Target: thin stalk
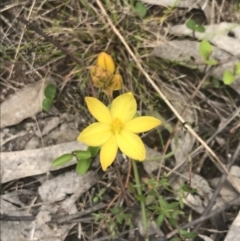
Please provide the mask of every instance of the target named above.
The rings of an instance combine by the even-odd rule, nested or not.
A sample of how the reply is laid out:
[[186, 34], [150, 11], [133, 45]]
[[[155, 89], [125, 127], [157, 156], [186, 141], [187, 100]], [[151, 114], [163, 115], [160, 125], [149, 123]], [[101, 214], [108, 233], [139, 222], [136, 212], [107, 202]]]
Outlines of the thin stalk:
[[[132, 160], [132, 164], [133, 168], [134, 176], [136, 184], [137, 191], [139, 196], [142, 196], [141, 182], [140, 181], [138, 170], [137, 166], [136, 161]], [[141, 197], [140, 201], [141, 207], [142, 218], [144, 230], [144, 233], [146, 236], [147, 232], [147, 219], [145, 203], [143, 199]], [[145, 241], [149, 241], [149, 239], [147, 238], [145, 238]]]

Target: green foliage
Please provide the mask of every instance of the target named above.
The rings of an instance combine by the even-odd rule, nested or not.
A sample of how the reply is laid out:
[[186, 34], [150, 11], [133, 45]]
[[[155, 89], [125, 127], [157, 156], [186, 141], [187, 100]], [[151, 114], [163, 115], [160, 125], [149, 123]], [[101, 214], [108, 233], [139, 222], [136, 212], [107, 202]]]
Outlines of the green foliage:
[[54, 160], [52, 165], [55, 167], [57, 166], [61, 166], [72, 160], [73, 156], [74, 157], [77, 159], [76, 172], [81, 175], [85, 174], [89, 169], [91, 165], [92, 161], [92, 157], [93, 159], [98, 153], [100, 149], [100, 147], [93, 147], [89, 146], [87, 150], [77, 150], [70, 153], [65, 154], [59, 157]]
[[158, 227], [162, 227], [161, 226], [164, 220], [165, 216], [162, 214], [158, 215], [158, 216], [156, 220], [156, 223]]
[[[179, 231], [178, 235], [180, 238], [174, 238], [173, 240], [184, 240], [182, 238], [195, 237], [197, 233], [190, 233], [184, 230], [180, 230], [178, 223], [179, 218], [185, 214], [182, 209], [184, 208], [183, 198], [184, 198], [190, 193], [195, 194], [196, 190], [185, 184], [182, 184], [179, 189], [179, 193], [178, 200], [174, 201], [175, 200], [169, 201], [164, 198], [164, 197], [159, 195], [159, 190], [163, 191], [164, 190], [169, 192], [173, 192], [170, 184], [166, 175], [164, 175], [159, 181], [153, 178], [150, 179], [144, 178], [142, 188], [145, 192], [145, 201], [149, 211], [150, 211], [150, 216], [154, 216], [158, 227], [162, 227], [161, 226], [165, 220], [175, 228], [177, 228]], [[139, 199], [142, 198], [135, 194], [135, 198]], [[133, 190], [135, 189], [131, 189], [131, 191]]]
[[235, 66], [235, 74], [240, 75], [240, 62], [238, 62]]
[[204, 89], [210, 88], [209, 87], [218, 89], [220, 87], [221, 83], [219, 79], [212, 77], [208, 77], [205, 81], [203, 85], [202, 86], [203, 90]]
[[160, 217], [158, 215], [158, 222], [162, 222], [165, 218], [175, 227], [177, 227], [177, 223], [179, 216], [184, 214], [184, 212], [179, 209], [179, 202], [175, 201], [176, 202], [169, 202], [166, 200], [161, 196], [158, 199], [157, 203], [150, 206], [149, 209], [155, 211], [153, 212], [157, 212]]
[[77, 159], [88, 159], [92, 156], [90, 151], [88, 150], [85, 151], [81, 150], [76, 150], [78, 151], [74, 151], [73, 153]]
[[137, 2], [134, 7], [134, 11], [140, 18], [144, 18], [145, 17], [147, 13], [147, 9], [145, 5], [143, 3], [139, 2]]
[[212, 52], [212, 48], [211, 44], [207, 41], [206, 40], [202, 40], [200, 44], [200, 53], [203, 58], [207, 60], [207, 58], [208, 60]]
[[128, 213], [124, 212], [126, 211], [121, 207], [110, 208], [110, 213], [103, 213], [93, 214], [95, 221], [95, 222], [99, 223], [100, 221], [105, 224], [106, 228], [107, 227], [111, 237], [114, 238], [119, 234], [119, 227], [122, 227], [123, 225], [128, 226], [131, 228], [133, 228], [132, 219], [132, 215]]
[[205, 32], [205, 28], [201, 25], [199, 25], [192, 19], [190, 19], [186, 22], [186, 26], [191, 30], [194, 32], [201, 32], [201, 33]]
[[52, 101], [53, 103], [52, 99], [46, 98], [45, 98], [42, 103], [42, 107], [44, 111], [49, 111], [52, 105]]
[[213, 59], [210, 59], [210, 57], [212, 53], [212, 48], [211, 44], [207, 41], [206, 40], [202, 40], [200, 43], [200, 54], [204, 60], [206, 64], [211, 65], [215, 65], [217, 64], [217, 60]]
[[214, 78], [212, 78], [212, 83], [214, 87], [215, 88], [219, 88], [220, 86], [220, 81], [218, 79]]
[[213, 59], [208, 59], [210, 60], [205, 60], [206, 64], [210, 65], [211, 66], [216, 65], [218, 63], [217, 60]]
[[66, 153], [68, 154], [63, 154], [63, 155], [55, 159], [52, 164], [54, 167], [58, 167], [63, 165], [71, 161], [73, 157], [73, 154], [71, 153]]
[[89, 146], [87, 150], [91, 153], [91, 156], [92, 158], [96, 156], [98, 153], [100, 149], [100, 147], [95, 147]]
[[57, 89], [55, 85], [51, 84], [47, 85], [44, 91], [44, 95], [45, 97], [42, 103], [42, 107], [44, 111], [49, 111], [52, 105], [53, 101], [56, 96], [57, 92]]
[[195, 237], [199, 234], [196, 232], [189, 232], [185, 230], [180, 229], [179, 231], [180, 235], [186, 239], [196, 238]]
[[132, 219], [132, 214], [126, 213], [125, 212], [122, 207], [116, 207], [111, 209], [110, 208], [110, 212], [114, 215], [115, 215], [117, 223], [121, 225], [124, 223], [129, 226], [131, 227], [129, 228], [133, 228]]
[[180, 239], [178, 238], [174, 238], [169, 241], [180, 241]]
[[117, 225], [117, 222], [115, 222], [111, 214], [107, 213], [99, 213], [97, 214], [93, 214], [95, 221], [96, 222], [99, 224], [100, 222], [105, 224], [106, 228], [107, 226], [108, 231], [110, 234], [111, 238], [115, 238], [119, 232]]
[[82, 159], [78, 160], [76, 167], [76, 172], [81, 175], [85, 174], [88, 170], [92, 162], [92, 159], [88, 158], [90, 159]]
[[102, 200], [102, 195], [106, 192], [106, 188], [101, 188], [98, 194], [94, 196], [93, 201], [95, 203], [99, 201], [101, 198]]
[[189, 194], [189, 193], [194, 194], [198, 191], [195, 189], [190, 187], [184, 183], [182, 184], [181, 184], [178, 192], [179, 198], [179, 204], [181, 209], [185, 208], [184, 207], [183, 199]]
[[229, 85], [233, 83], [234, 82], [236, 78], [234, 74], [229, 70], [225, 70], [224, 74], [223, 75], [223, 81], [225, 85]]
[[44, 91], [44, 95], [45, 97], [53, 100], [56, 96], [57, 92], [56, 86], [52, 84], [48, 84], [50, 85], [47, 85]]
[[92, 157], [93, 159], [98, 153], [100, 149], [100, 147], [92, 147], [90, 145], [86, 151], [80, 151], [82, 150], [76, 151], [74, 151], [74, 154], [78, 161], [76, 168], [76, 172], [81, 175], [85, 174], [89, 169], [91, 165], [92, 161]]
[[234, 65], [234, 69], [233, 72], [229, 70], [225, 70], [224, 74], [223, 75], [223, 81], [225, 85], [229, 85], [233, 83], [240, 74], [240, 62], [238, 62], [238, 63]]

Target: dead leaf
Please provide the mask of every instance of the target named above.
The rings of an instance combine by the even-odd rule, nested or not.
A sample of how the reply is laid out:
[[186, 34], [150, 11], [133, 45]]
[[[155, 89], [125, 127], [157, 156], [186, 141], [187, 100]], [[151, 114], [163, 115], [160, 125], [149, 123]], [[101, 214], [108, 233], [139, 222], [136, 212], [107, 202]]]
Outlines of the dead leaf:
[[12, 152], [5, 152], [1, 153], [1, 167], [2, 183], [10, 181], [19, 179], [24, 177], [37, 175], [45, 173], [50, 171], [59, 169], [67, 166], [72, 165], [77, 162], [75, 160], [69, 163], [62, 167], [58, 168], [52, 168], [52, 161], [59, 156], [65, 153], [71, 152], [75, 150], [86, 150], [87, 146], [83, 143], [76, 141], [72, 141], [74, 142], [65, 143], [43, 148], [32, 150], [27, 150]]
[[203, 10], [208, 21], [210, 21], [211, 15], [211, 6], [207, 1], [207, 4], [205, 0], [197, 0], [199, 1], [193, 0], [186, 0], [182, 1], [170, 0], [140, 0], [143, 2], [148, 4], [164, 6], [165, 7], [171, 7], [173, 6], [181, 8], [186, 8], [190, 10], [194, 8], [196, 9], [200, 9]]
[[[231, 23], [223, 22], [222, 23], [211, 25], [204, 26], [205, 28], [205, 32], [201, 33], [199, 32], [195, 32], [195, 37], [199, 40], [205, 39], [207, 40], [220, 50], [224, 50], [226, 53], [230, 53], [231, 55], [236, 56], [240, 54], [239, 42], [240, 40], [240, 25], [235, 23]], [[182, 25], [178, 25], [172, 26], [169, 30], [170, 34], [172, 34], [178, 36], [188, 36], [192, 37], [192, 30], [191, 30], [184, 24]], [[234, 35], [234, 37], [229, 36], [229, 32], [230, 33]]]
[[[220, 194], [221, 197], [224, 203], [230, 202], [231, 201], [238, 197], [238, 194], [232, 186], [227, 182], [225, 182], [222, 187], [219, 194]], [[216, 188], [219, 182], [220, 178], [215, 178], [209, 181], [209, 182], [213, 188]]]
[[0, 128], [2, 128], [20, 123], [22, 121], [27, 118], [32, 117], [41, 111], [42, 111], [42, 103], [44, 96], [43, 94], [44, 90], [44, 86], [53, 81], [50, 79], [45, 80], [47, 81], [39, 81], [31, 85], [27, 86], [22, 89], [18, 91], [13, 95], [12, 95], [1, 104], [1, 117]]
[[[6, 221], [2, 221], [0, 226], [1, 236], [1, 241], [11, 241], [15, 240], [19, 241], [34, 240], [43, 240], [60, 241], [64, 241], [67, 234], [72, 227], [72, 225], [67, 225], [55, 226], [55, 228], [51, 228], [44, 223], [38, 223], [34, 221], [30, 222], [23, 221], [19, 222]], [[1, 210], [4, 214], [18, 216], [32, 216], [24, 210], [22, 210], [18, 207], [10, 202], [11, 198], [10, 196], [15, 196], [19, 194], [14, 195], [14, 192], [9, 194], [3, 195], [1, 197]], [[21, 206], [24, 207], [23, 203], [21, 203]], [[13, 203], [16, 199], [12, 199]], [[9, 201], [5, 201], [5, 199], [8, 200]], [[18, 204], [20, 203], [18, 200]]]
[[229, 231], [224, 241], [239, 241], [240, 239], [240, 231], [239, 233], [240, 227], [240, 211], [230, 227]]
[[58, 204], [64, 210], [69, 214], [73, 214], [77, 212], [77, 208], [74, 203], [75, 203], [77, 199], [93, 185], [95, 184], [97, 180], [94, 176], [93, 172], [87, 172], [86, 174], [82, 175], [77, 174], [75, 171], [71, 171], [58, 176], [52, 179], [47, 181], [39, 187], [38, 191], [43, 201], [51, 204], [62, 201], [62, 202]]

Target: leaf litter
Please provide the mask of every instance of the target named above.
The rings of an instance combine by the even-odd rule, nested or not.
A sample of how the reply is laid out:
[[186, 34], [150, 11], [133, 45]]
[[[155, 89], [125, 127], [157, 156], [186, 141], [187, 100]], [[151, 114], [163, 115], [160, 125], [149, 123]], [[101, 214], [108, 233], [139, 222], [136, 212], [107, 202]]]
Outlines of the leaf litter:
[[[15, 103], [11, 104], [11, 98], [17, 98], [13, 96], [3, 102], [5, 112], [1, 128], [6, 127], [0, 131], [7, 137], [3, 146], [4, 150], [9, 152], [1, 153], [2, 168], [1, 173], [4, 190], [12, 194], [15, 193], [14, 186], [19, 189], [19, 181], [23, 183], [22, 191], [30, 185], [33, 189], [33, 192], [22, 192], [22, 196], [29, 197], [30, 205], [15, 198], [21, 196], [19, 192], [13, 197], [6, 197], [9, 195], [2, 193], [1, 197], [3, 205], [1, 206], [3, 214], [22, 216], [33, 216], [38, 218], [33, 222], [19, 222], [19, 227], [13, 222], [1, 222], [4, 226], [2, 240], [16, 240], [16, 237], [24, 239], [51, 240], [65, 240], [69, 235], [70, 230], [76, 226], [73, 224], [56, 225], [54, 229], [48, 223], [51, 219], [53, 213], [58, 214], [73, 214], [80, 210], [84, 210], [90, 203], [86, 204], [87, 196], [96, 194], [95, 190], [101, 187], [96, 181], [92, 172], [87, 175], [84, 180], [70, 169], [64, 169], [54, 173], [50, 162], [57, 156], [67, 152], [78, 149], [85, 149], [86, 147], [74, 141], [79, 129], [79, 122], [81, 127], [85, 125], [89, 118], [81, 105], [82, 105], [81, 96], [78, 102], [77, 108], [70, 105], [68, 111], [71, 112], [76, 108], [81, 115], [81, 121], [73, 122], [68, 112], [66, 115], [68, 120], [65, 122], [59, 114], [50, 118], [48, 115], [37, 114], [41, 111], [41, 102], [37, 102], [38, 106], [33, 106], [33, 97], [38, 96], [42, 98], [39, 88], [34, 88], [28, 86], [17, 92], [15, 96], [20, 96], [19, 103]], [[215, 186], [213, 181], [218, 182], [219, 173], [213, 165], [211, 166], [213, 174], [209, 177], [200, 173], [195, 173], [194, 164], [193, 165], [193, 171], [188, 171], [189, 166], [184, 165], [182, 171], [177, 167], [188, 161], [188, 154], [195, 149], [196, 145], [194, 138], [181, 126], [177, 131], [177, 141], [173, 138], [171, 141], [171, 148], [174, 154], [171, 158], [164, 163], [159, 163], [162, 159], [161, 153], [148, 147], [149, 159], [158, 157], [158, 161], [144, 163], [144, 168], [150, 177], [156, 176], [155, 171], [161, 167], [170, 174], [172, 169], [179, 174], [173, 176], [172, 182], [175, 186], [176, 193], [179, 189], [179, 182], [178, 175], [184, 176], [183, 181], [191, 180], [192, 187], [196, 187], [198, 191], [197, 195], [188, 194], [185, 201], [192, 209], [202, 213], [213, 193]], [[201, 135], [205, 135], [203, 126], [205, 126], [207, 133], [217, 126], [212, 123], [213, 119], [222, 119], [230, 116], [233, 109], [235, 97], [233, 96], [230, 101], [219, 90], [218, 94], [220, 99], [210, 99], [215, 95], [214, 90], [209, 89], [210, 95], [207, 92], [209, 99], [209, 109], [205, 108], [200, 104], [204, 99], [201, 95], [206, 94], [202, 89], [197, 97], [199, 102], [195, 102], [191, 103], [186, 116], [186, 120], [190, 122], [196, 122]], [[190, 44], [184, 40], [174, 40], [170, 41], [166, 38], [166, 43], [161, 43], [161, 48], [166, 52], [162, 52], [158, 56], [164, 59], [183, 62], [184, 66], [188, 65], [188, 61], [192, 55], [200, 61], [198, 54], [194, 55], [194, 53], [198, 48], [195, 42]], [[167, 82], [156, 80], [157, 83], [161, 85], [169, 100], [171, 100], [177, 110], [181, 113], [183, 106], [188, 104], [189, 92], [193, 91], [191, 83], [192, 79], [185, 73], [184, 83], [180, 78], [177, 84], [173, 81]], [[90, 32], [82, 32], [82, 36], [90, 34], [96, 41], [93, 45], [89, 47], [90, 56], [85, 56], [87, 65], [91, 66], [91, 56], [103, 49], [106, 48], [106, 42], [103, 35], [91, 25], [95, 21], [99, 24], [99, 15], [95, 20], [92, 10], [98, 11], [91, 3], [88, 5], [89, 11], [82, 10], [78, 16], [88, 21], [88, 27], [91, 26]], [[57, 69], [57, 76], [60, 70], [65, 74], [62, 68], [70, 70], [66, 63], [69, 63], [69, 59], [60, 56], [60, 58], [49, 62], [53, 71]], [[228, 195], [220, 192], [220, 196], [216, 199], [216, 206], [222, 205], [238, 196], [234, 189]], [[77, 81], [70, 74], [70, 81], [72, 85], [68, 84], [62, 93], [69, 97], [68, 103], [76, 102], [75, 95], [69, 95], [65, 90], [70, 87], [71, 91], [76, 90], [74, 83]], [[222, 60], [230, 58], [229, 50], [221, 47], [216, 45], [214, 52]], [[66, 28], [66, 32], [61, 35], [57, 34], [59, 41], [68, 41], [71, 37], [69, 30], [71, 28]], [[168, 33], [175, 35], [184, 34], [184, 29], [181, 28], [181, 32], [176, 33], [176, 29], [180, 29], [178, 25], [167, 30], [162, 29], [157, 25], [160, 30], [169, 31]], [[29, 124], [29, 118], [35, 117], [37, 121], [28, 126], [33, 131], [34, 135], [30, 136], [28, 132], [23, 127]], [[236, 160], [236, 165], [233, 166], [230, 172], [234, 178], [238, 181], [239, 177], [235, 175], [239, 169], [239, 161]], [[72, 47], [80, 52], [86, 53], [86, 43], [83, 42]], [[178, 77], [181, 71], [173, 68], [168, 73], [170, 78], [174, 79]], [[145, 35], [143, 39], [153, 45], [157, 39]], [[164, 71], [157, 69], [149, 70], [150, 74], [157, 73], [164, 78]], [[216, 68], [213, 76], [220, 79], [222, 68], [220, 65], [219, 69]], [[121, 48], [118, 59], [123, 57], [126, 61], [129, 56]], [[44, 65], [36, 60], [35, 67], [41, 69], [45, 75]], [[139, 73], [134, 68], [128, 71], [131, 75], [139, 77]], [[47, 15], [41, 19], [44, 24], [50, 20], [53, 16]], [[136, 26], [139, 32], [150, 26], [143, 21], [141, 29]], [[33, 178], [38, 184], [37, 186], [31, 185], [31, 181], [23, 177]], [[238, 82], [231, 87], [239, 94]], [[17, 4], [16, 6], [8, 6], [10, 10], [19, 11]], [[231, 68], [234, 61], [227, 63], [232, 65], [223, 64], [224, 68]], [[88, 88], [85, 93], [83, 90], [76, 91], [83, 95], [91, 92]], [[152, 7], [156, 13], [162, 12], [162, 7], [156, 8]], [[227, 183], [225, 183], [222, 189], [231, 190], [231, 186], [227, 187]], [[154, 232], [163, 235], [158, 226]], [[13, 230], [12, 226], [16, 232], [12, 232], [12, 237], [6, 230]], [[206, 159], [201, 170], [207, 169]], [[4, 41], [12, 41], [10, 37], [6, 35]], [[83, 228], [87, 234], [89, 226], [85, 227], [83, 221]], [[132, 83], [126, 87], [131, 89], [136, 86]], [[106, 201], [110, 202], [111, 195], [106, 195]], [[208, 6], [203, 10], [209, 21], [207, 12]], [[237, 126], [236, 120], [236, 116], [231, 126]], [[15, 114], [20, 110], [24, 112], [20, 116]], [[192, 8], [188, 2], [186, 12]], [[220, 24], [214, 26], [220, 29], [224, 24]], [[84, 71], [77, 74], [81, 73], [81, 78], [85, 78]], [[224, 141], [220, 147], [224, 147], [228, 143]], [[229, 234], [236, 229], [230, 227]], [[108, 177], [115, 174], [110, 170]], [[13, 34], [11, 24], [8, 30]], [[92, 17], [88, 19], [85, 14], [90, 14]], [[164, 110], [161, 105], [157, 112]], [[218, 100], [222, 105], [214, 105]], [[72, 18], [70, 18], [70, 25], [72, 20], [76, 26], [76, 23]], [[213, 141], [210, 145], [214, 146], [217, 143]], [[230, 151], [235, 151], [230, 144]], [[54, 29], [59, 32], [57, 24]], [[136, 46], [134, 38], [132, 47]], [[144, 61], [144, 63], [147, 70], [149, 67]], [[123, 203], [120, 198], [117, 204]], [[125, 8], [129, 16], [131, 12]], [[157, 65], [161, 65], [161, 61], [157, 61]], [[141, 222], [137, 227], [141, 230]], [[123, 26], [126, 27], [128, 23], [124, 22]], [[234, 30], [235, 35], [238, 36], [238, 32]], [[79, 36], [74, 36], [75, 39], [80, 39]], [[205, 118], [210, 123], [204, 123]], [[27, 33], [24, 37], [29, 40]], [[35, 208], [35, 201], [39, 208]], [[73, 14], [74, 9], [69, 7]], [[117, 45], [114, 41], [118, 41], [113, 38], [113, 43]], [[180, 48], [184, 45], [185, 51]], [[155, 4], [152, 0], [149, 4]], [[39, 8], [38, 11], [46, 11]], [[237, 226], [236, 221], [232, 225]], [[144, 82], [139, 81], [141, 86]], [[64, 102], [65, 97], [60, 99]], [[189, 37], [189, 33], [184, 35]], [[152, 52], [147, 49], [147, 53]], [[224, 154], [219, 151], [219, 155]], [[107, 181], [111, 182], [111, 177]], [[112, 45], [111, 40], [108, 44]], [[174, 49], [171, 54], [172, 46]], [[202, 71], [201, 66], [198, 70]], [[84, 86], [84, 80], [81, 84]], [[235, 55], [236, 51], [231, 54]], [[127, 73], [125, 77], [129, 77]], [[35, 83], [35, 87], [39, 84]], [[24, 110], [23, 106], [27, 106]], [[27, 137], [25, 141], [23, 137]], [[9, 200], [7, 202], [2, 199]], [[135, 238], [135, 234], [131, 237]], [[40, 128], [35, 123], [39, 124]], [[83, 52], [81, 49], [83, 45]], [[65, 42], [66, 45], [70, 44]]]

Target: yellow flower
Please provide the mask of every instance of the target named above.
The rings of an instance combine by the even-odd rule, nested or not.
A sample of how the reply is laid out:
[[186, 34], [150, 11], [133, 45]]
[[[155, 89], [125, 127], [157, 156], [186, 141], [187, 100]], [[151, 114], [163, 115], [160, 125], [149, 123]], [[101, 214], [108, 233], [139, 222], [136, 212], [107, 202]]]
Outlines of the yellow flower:
[[117, 154], [118, 148], [127, 156], [136, 160], [143, 161], [146, 156], [145, 146], [137, 133], [145, 132], [150, 130], [161, 124], [161, 121], [151, 116], [134, 117], [137, 110], [137, 104], [133, 94], [130, 92], [119, 96], [113, 100], [110, 109], [97, 99], [92, 97], [86, 97], [85, 99], [88, 108], [90, 112], [97, 121], [85, 128], [78, 137], [78, 140], [90, 146], [101, 146], [100, 157], [100, 162], [104, 171], [112, 164]]
[[112, 96], [112, 92], [116, 90], [118, 90], [122, 88], [122, 78], [120, 74], [119, 73], [115, 73], [116, 70], [114, 61], [113, 61], [112, 57], [104, 52], [103, 52], [98, 55], [98, 57], [96, 63], [96, 65], [91, 67], [90, 72], [93, 83], [94, 86], [98, 88], [102, 88], [103, 92], [108, 95]]

